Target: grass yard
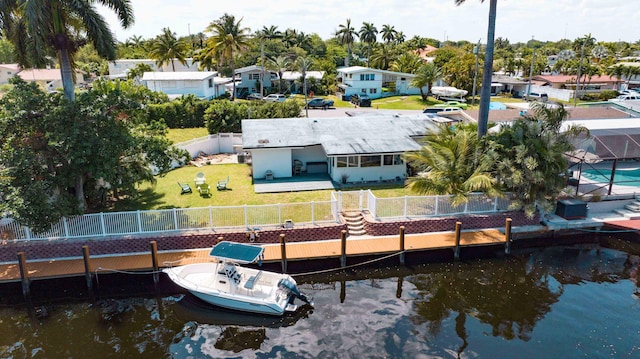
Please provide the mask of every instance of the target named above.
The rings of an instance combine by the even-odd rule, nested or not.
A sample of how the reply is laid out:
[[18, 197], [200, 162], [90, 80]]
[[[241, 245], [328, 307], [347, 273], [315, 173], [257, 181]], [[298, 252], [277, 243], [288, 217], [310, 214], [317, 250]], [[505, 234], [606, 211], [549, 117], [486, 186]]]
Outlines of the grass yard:
[[[329, 201], [331, 190], [255, 194], [250, 175], [250, 166], [246, 164], [214, 164], [201, 167], [196, 167], [191, 165], [176, 169], [161, 177], [157, 177], [157, 182], [154, 186], [146, 184], [140, 187], [140, 196], [134, 200], [125, 200], [118, 202], [114, 210], [123, 211], [180, 208], [192, 208], [212, 206], [230, 206], [288, 203], [320, 201]], [[203, 197], [199, 194], [194, 184], [194, 180], [198, 172], [204, 172], [208, 184], [211, 186], [211, 197]], [[383, 187], [373, 190], [377, 197], [397, 197], [411, 194], [404, 188], [399, 186], [395, 188]], [[216, 191], [217, 180], [224, 180], [228, 175], [230, 179], [226, 191]], [[186, 194], [181, 194], [181, 189], [177, 182], [188, 183], [191, 187], [194, 193]], [[362, 188], [350, 188], [347, 190], [358, 190]]]
[[174, 129], [169, 129], [167, 136], [167, 138], [174, 143], [178, 143], [188, 141], [197, 138], [207, 136], [208, 132], [206, 128], [202, 127], [200, 128], [196, 128]]

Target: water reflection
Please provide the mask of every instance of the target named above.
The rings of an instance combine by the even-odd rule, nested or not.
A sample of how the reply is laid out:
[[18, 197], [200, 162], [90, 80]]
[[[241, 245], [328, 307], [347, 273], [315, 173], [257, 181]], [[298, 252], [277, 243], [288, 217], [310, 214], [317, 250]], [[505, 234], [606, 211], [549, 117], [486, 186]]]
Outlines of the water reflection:
[[519, 252], [506, 259], [486, 259], [467, 262], [430, 264], [419, 266], [363, 269], [298, 280], [302, 289], [314, 297], [315, 307], [303, 307], [298, 312], [282, 317], [257, 316], [212, 307], [188, 294], [154, 292], [145, 298], [98, 298], [95, 304], [81, 303], [63, 304], [33, 303], [32, 310], [14, 306], [0, 309], [0, 357], [33, 357], [60, 358], [90, 356], [110, 357], [187, 358], [214, 357], [294, 357], [298, 358], [371, 357], [409, 358], [422, 357], [513, 357], [515, 352], [519, 358], [553, 357], [632, 357], [639, 354], [637, 319], [640, 314], [640, 299], [631, 295], [638, 290], [636, 277], [640, 260], [635, 251], [624, 252], [592, 245], [552, 248]]

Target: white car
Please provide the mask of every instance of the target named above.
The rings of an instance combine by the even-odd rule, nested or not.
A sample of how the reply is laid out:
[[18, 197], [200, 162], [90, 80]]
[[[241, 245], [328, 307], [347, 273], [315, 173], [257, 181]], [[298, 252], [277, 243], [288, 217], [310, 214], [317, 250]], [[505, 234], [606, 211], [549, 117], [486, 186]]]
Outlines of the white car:
[[271, 102], [284, 102], [286, 99], [285, 95], [281, 94], [270, 94], [263, 98], [264, 101]]

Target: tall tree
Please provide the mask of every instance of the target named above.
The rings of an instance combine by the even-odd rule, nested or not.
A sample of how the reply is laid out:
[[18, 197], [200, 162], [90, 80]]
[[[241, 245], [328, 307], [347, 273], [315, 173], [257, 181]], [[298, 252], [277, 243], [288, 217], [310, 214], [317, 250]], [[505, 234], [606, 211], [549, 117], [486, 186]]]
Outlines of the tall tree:
[[168, 28], [163, 28], [162, 33], [156, 37], [152, 43], [149, 55], [156, 60], [156, 64], [160, 67], [167, 63], [171, 63], [173, 72], [175, 72], [175, 60], [177, 60], [184, 65], [187, 65], [186, 57], [190, 47], [186, 41], [177, 38], [175, 33]]
[[405, 158], [419, 173], [415, 176], [408, 179], [408, 189], [420, 194], [439, 195], [453, 195], [452, 205], [459, 205], [465, 203], [469, 194], [473, 192], [483, 191], [489, 194], [497, 193], [494, 179], [491, 173], [491, 163], [488, 158], [482, 155], [480, 141], [473, 125], [464, 125], [453, 128], [449, 126], [440, 126], [439, 131], [426, 136], [421, 151], [408, 153]]
[[393, 71], [414, 74], [420, 67], [423, 63], [423, 60], [419, 56], [412, 52], [407, 52], [400, 55], [391, 65], [391, 70]]
[[[480, 138], [485, 135], [487, 131], [489, 110], [491, 90], [491, 82], [493, 71], [494, 43], [495, 33], [495, 27], [497, 8], [497, 0], [489, 0], [490, 8], [487, 35], [487, 43], [483, 68], [483, 74], [481, 91], [480, 96], [480, 105], [478, 119], [478, 134]], [[462, 4], [467, 0], [455, 0], [455, 4], [460, 5]]]
[[5, 35], [15, 47], [16, 61], [24, 68], [42, 68], [47, 64], [49, 55], [53, 52], [57, 55], [61, 73], [65, 98], [74, 101], [74, 83], [75, 65], [74, 56], [79, 46], [84, 40], [76, 35], [80, 33], [86, 34], [86, 39], [93, 44], [99, 55], [109, 60], [114, 60], [116, 55], [116, 41], [104, 18], [100, 15], [95, 7], [96, 3], [106, 6], [115, 12], [122, 27], [126, 28], [133, 24], [134, 18], [130, 0], [13, 0], [0, 2], [0, 25]]
[[385, 24], [380, 32], [382, 36], [382, 39], [388, 44], [392, 43], [394, 41], [396, 37], [396, 31], [393, 25]]
[[279, 93], [282, 93], [282, 85], [283, 79], [282, 81], [283, 72], [289, 68], [290, 64], [289, 59], [285, 56], [278, 56], [278, 57], [270, 59], [267, 66], [270, 70], [276, 71], [278, 74], [278, 79]]
[[[305, 99], [305, 104], [307, 103], [307, 81], [306, 77], [307, 73], [311, 68], [313, 66], [313, 62], [310, 58], [306, 57], [299, 57], [297, 60], [295, 65], [297, 69], [301, 74], [301, 80], [303, 84], [303, 91]], [[308, 108], [309, 107], [305, 106], [306, 116], [308, 118]]]
[[364, 22], [358, 34], [361, 41], [367, 44], [367, 66], [369, 66], [370, 59], [371, 53], [371, 45], [376, 43], [378, 31], [376, 27], [372, 23]]
[[264, 83], [265, 65], [266, 67], [265, 60], [264, 45], [266, 41], [281, 38], [282, 36], [281, 32], [277, 30], [277, 26], [273, 25], [269, 27], [263, 26], [263, 29], [257, 32], [257, 36], [260, 40], [261, 46], [261, 63], [262, 71], [261, 69], [260, 88], [260, 96], [264, 96]]
[[355, 37], [357, 36], [357, 32], [355, 31], [354, 27], [351, 26], [351, 22], [349, 18], [346, 19], [346, 24], [340, 24], [336, 35], [340, 43], [347, 46], [347, 56], [345, 60], [345, 66], [349, 67], [350, 60], [351, 56], [351, 47], [355, 41]]
[[[416, 75], [412, 81], [411, 80], [411, 85], [420, 89], [420, 93], [423, 100], [427, 100], [428, 95], [432, 88], [434, 83], [438, 80], [442, 78], [443, 75], [441, 70], [434, 64], [430, 62], [431, 63], [426, 63], [421, 66], [416, 73]], [[424, 94], [423, 89], [424, 87], [428, 87], [428, 91], [427, 94]]]
[[233, 79], [233, 93], [231, 99], [232, 101], [236, 96], [235, 67], [235, 55], [247, 48], [249, 40], [249, 34], [250, 29], [241, 26], [242, 18], [236, 21], [235, 16], [225, 13], [222, 17], [215, 21], [211, 22], [207, 28], [207, 31], [213, 34], [207, 41], [207, 46], [205, 50], [213, 55], [218, 55], [222, 62], [229, 62], [231, 69], [231, 75]]

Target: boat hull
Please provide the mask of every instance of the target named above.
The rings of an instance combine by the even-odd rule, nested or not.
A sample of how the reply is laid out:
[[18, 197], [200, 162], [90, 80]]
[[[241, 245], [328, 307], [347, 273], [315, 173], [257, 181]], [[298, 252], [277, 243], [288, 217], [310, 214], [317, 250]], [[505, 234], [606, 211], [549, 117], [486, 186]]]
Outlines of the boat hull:
[[[280, 283], [283, 279], [292, 282], [295, 286], [295, 280], [288, 275], [242, 267], [225, 263], [199, 263], [170, 268], [163, 270], [175, 284], [185, 289], [198, 298], [210, 304], [224, 308], [246, 312], [280, 316], [289, 311], [295, 311], [298, 307], [292, 304], [294, 295], [287, 288], [283, 288]], [[229, 274], [230, 267], [236, 274]]]

